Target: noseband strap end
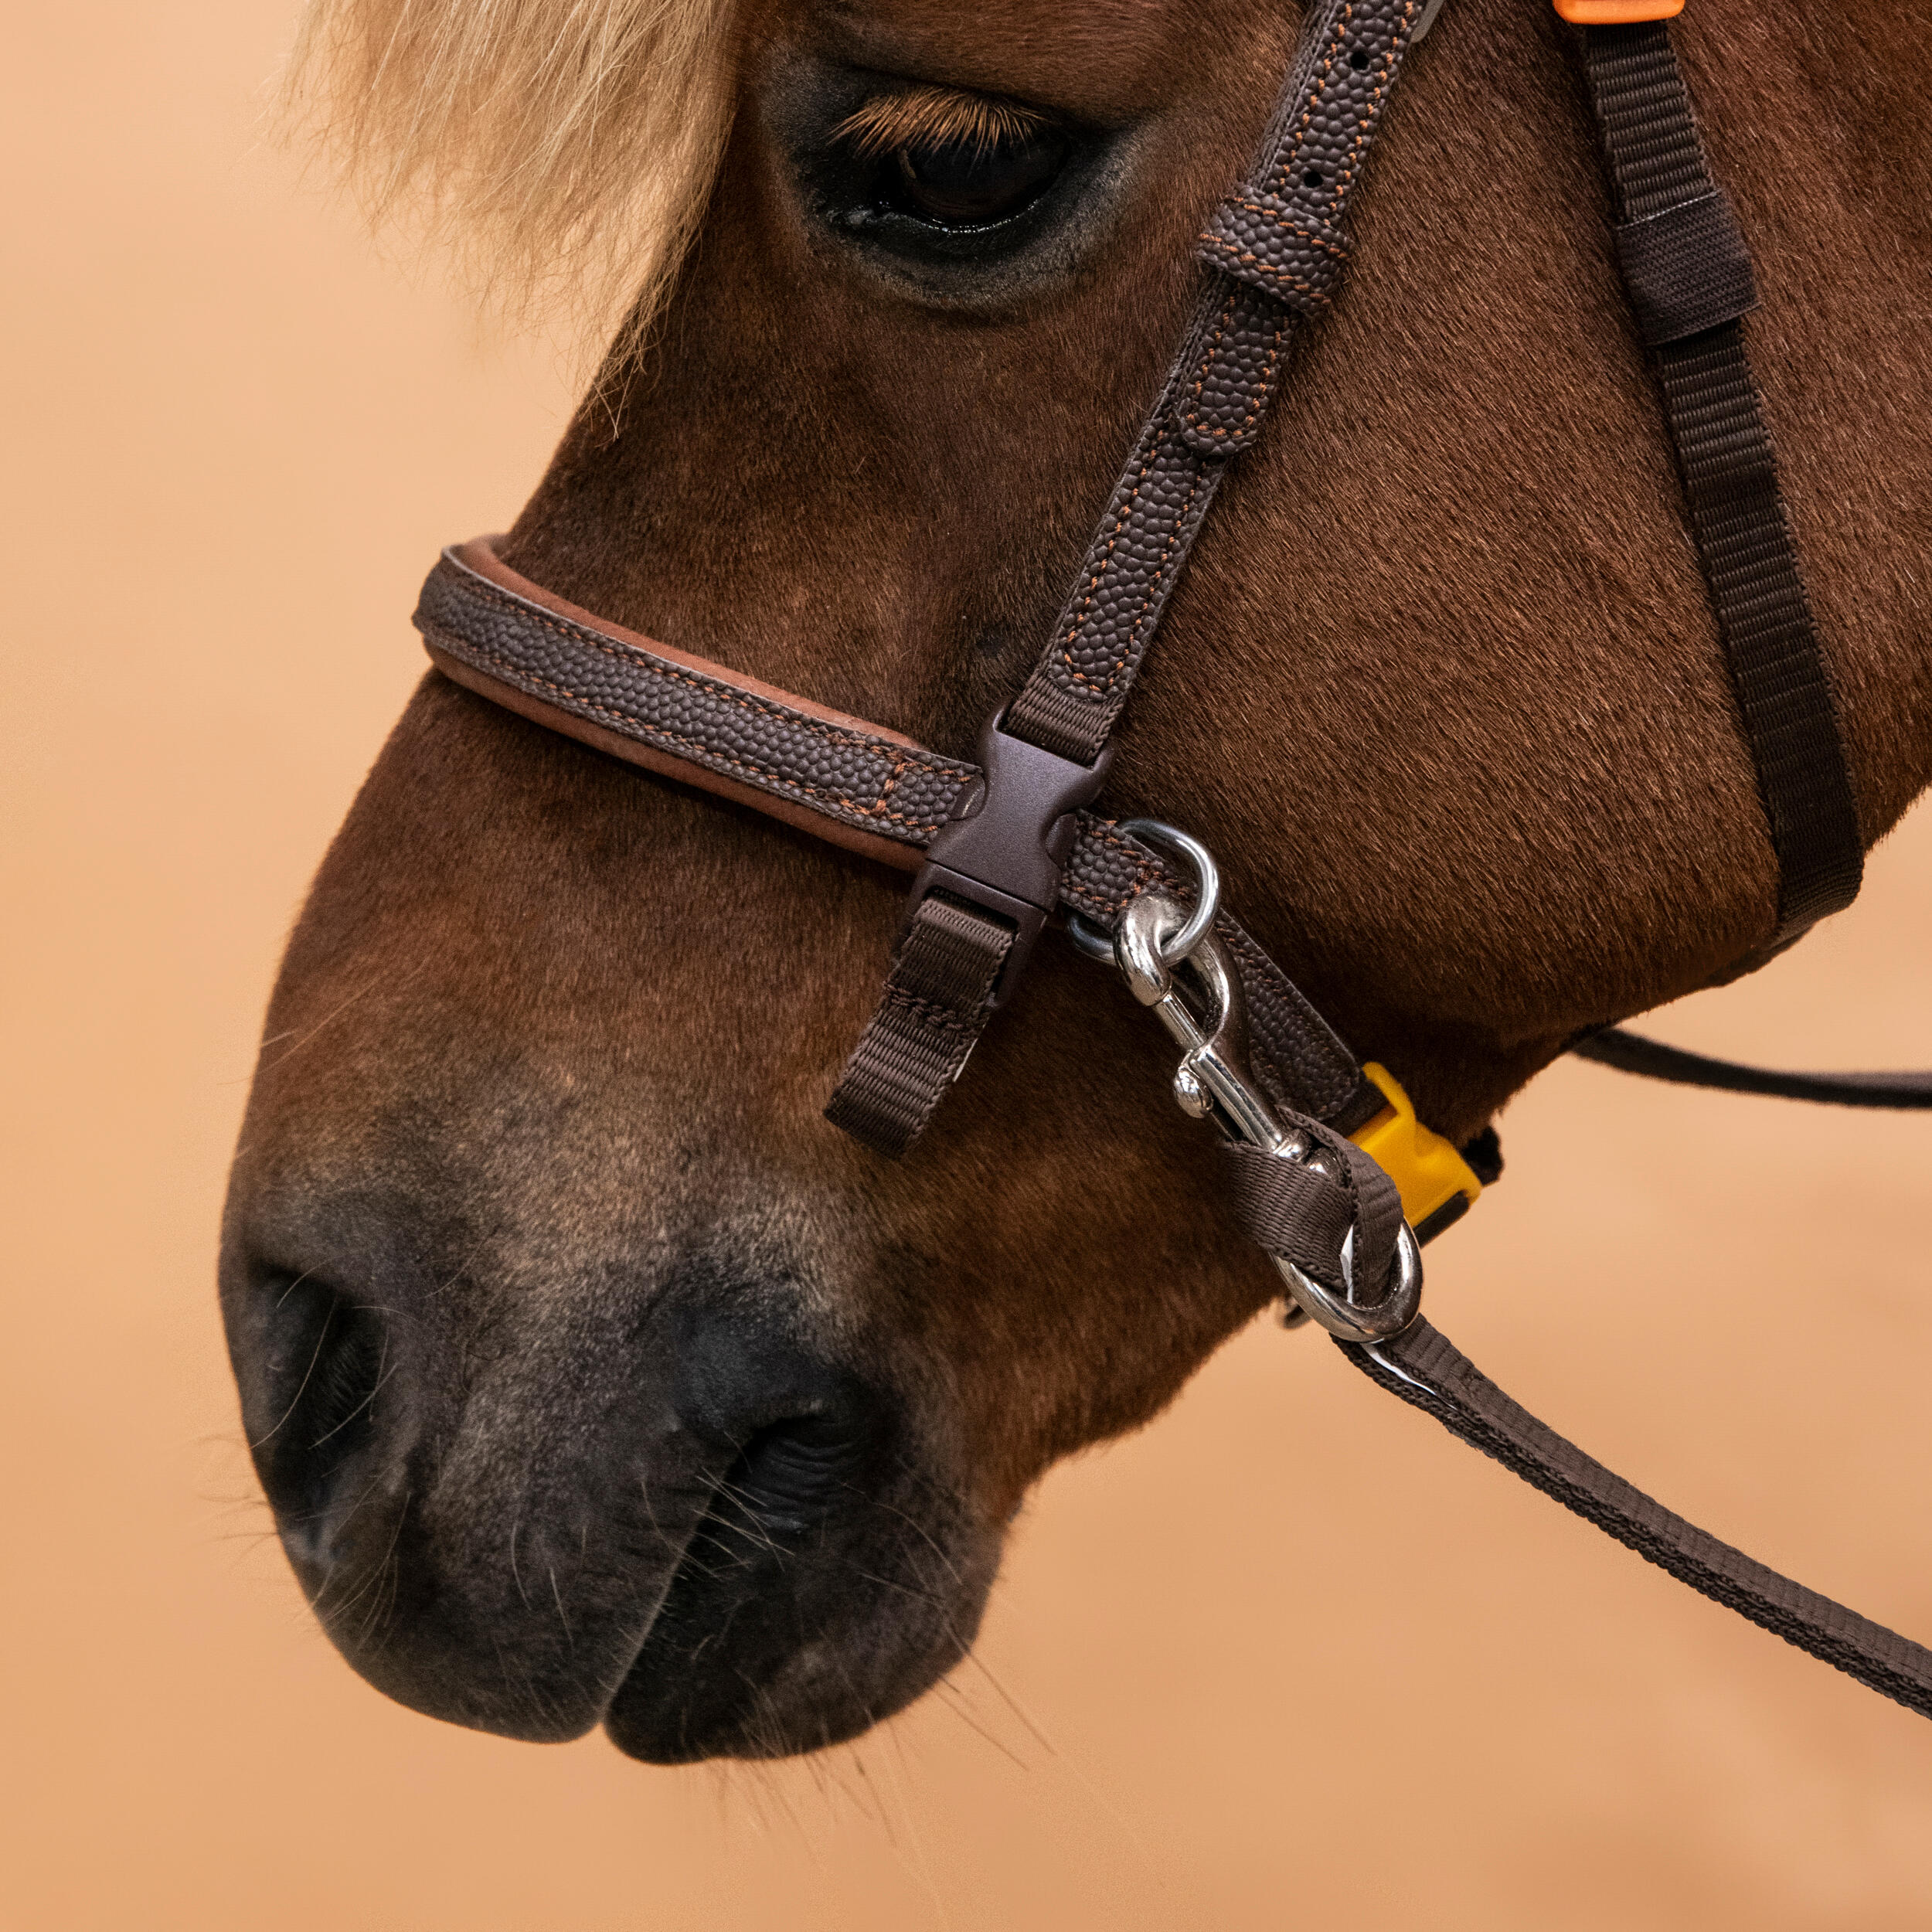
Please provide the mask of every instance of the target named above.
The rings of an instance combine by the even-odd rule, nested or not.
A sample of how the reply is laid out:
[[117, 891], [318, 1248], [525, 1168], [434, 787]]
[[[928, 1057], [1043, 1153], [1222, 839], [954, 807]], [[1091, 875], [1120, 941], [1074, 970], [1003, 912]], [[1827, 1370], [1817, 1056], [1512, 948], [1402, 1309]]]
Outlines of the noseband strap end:
[[824, 1114], [831, 1123], [875, 1152], [898, 1159], [917, 1141], [940, 1099], [957, 1079], [992, 1009], [994, 990], [1014, 943], [1012, 928], [995, 917], [932, 893], [919, 902], [903, 934], [878, 1005], [848, 1061]]

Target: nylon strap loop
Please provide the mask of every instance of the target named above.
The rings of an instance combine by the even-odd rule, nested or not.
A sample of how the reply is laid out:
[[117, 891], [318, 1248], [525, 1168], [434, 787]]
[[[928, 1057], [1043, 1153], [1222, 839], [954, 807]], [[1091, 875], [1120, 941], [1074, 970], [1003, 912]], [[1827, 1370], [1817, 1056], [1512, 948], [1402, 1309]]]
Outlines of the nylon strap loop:
[[878, 1006], [855, 1048], [825, 1113], [833, 1124], [879, 1152], [896, 1158], [916, 1141], [938, 1100], [956, 1080], [975, 1044], [1014, 935], [1012, 929], [986, 914], [934, 893], [922, 900], [909, 922]]
[[1642, 340], [1653, 349], [1739, 319], [1758, 305], [1750, 258], [1729, 199], [1714, 188], [1712, 192], [1641, 219], [1616, 225], [1614, 233], [1621, 267]]

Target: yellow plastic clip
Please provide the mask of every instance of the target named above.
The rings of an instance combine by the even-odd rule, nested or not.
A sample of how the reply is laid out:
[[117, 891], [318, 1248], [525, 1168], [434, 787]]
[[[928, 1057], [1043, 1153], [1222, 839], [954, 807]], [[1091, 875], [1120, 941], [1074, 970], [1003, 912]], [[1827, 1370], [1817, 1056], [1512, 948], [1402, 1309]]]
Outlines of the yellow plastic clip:
[[1554, 0], [1555, 9], [1561, 18], [1573, 24], [1588, 26], [1642, 22], [1673, 18], [1682, 11], [1686, 0]]
[[1399, 1082], [1379, 1063], [1368, 1063], [1362, 1070], [1390, 1104], [1349, 1138], [1383, 1168], [1398, 1187], [1405, 1217], [1424, 1241], [1458, 1218], [1481, 1196], [1481, 1185], [1454, 1145], [1420, 1123], [1413, 1107]]

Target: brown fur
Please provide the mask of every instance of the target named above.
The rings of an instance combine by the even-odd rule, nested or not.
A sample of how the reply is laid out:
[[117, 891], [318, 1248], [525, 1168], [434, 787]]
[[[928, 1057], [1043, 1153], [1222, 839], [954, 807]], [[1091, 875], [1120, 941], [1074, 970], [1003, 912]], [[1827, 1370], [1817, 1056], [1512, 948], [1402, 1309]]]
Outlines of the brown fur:
[[[1335, 314], [1300, 349], [1265, 437], [1223, 488], [1127, 719], [1108, 804], [1178, 820], [1221, 855], [1239, 913], [1362, 1054], [1386, 1061], [1444, 1132], [1475, 1130], [1584, 1024], [1638, 1011], [1710, 981], [1765, 937], [1775, 888], [1768, 846], [1659, 418], [1611, 264], [1603, 189], [1567, 32], [1543, 8], [1457, 0], [1411, 66], [1359, 213], [1359, 259]], [[977, 1522], [995, 1528], [1055, 1458], [1145, 1420], [1270, 1292], [1270, 1273], [1218, 1223], [1206, 1138], [1172, 1112], [1162, 1044], [1107, 977], [1049, 944], [912, 1160], [883, 1165], [825, 1126], [818, 1110], [879, 982], [903, 880], [552, 737], [430, 676], [369, 779], [294, 937], [268, 1030], [306, 1043], [263, 1065], [236, 1180], [233, 1243], [328, 1250], [338, 1204], [372, 1172], [406, 1172], [376, 1217], [456, 1221], [477, 1234], [452, 1332], [469, 1339], [562, 1320], [597, 1270], [735, 1242], [788, 1254], [825, 1332], [907, 1392]], [[702, 229], [648, 355], [611, 371], [622, 417], [587, 407], [513, 532], [506, 560], [576, 603], [959, 754], [1029, 663], [1182, 324], [1195, 281], [1190, 237], [1252, 147], [1287, 60], [1292, 24], [1260, 5], [771, 1], [746, 22], [743, 98]], [[1691, 9], [1679, 41], [1713, 156], [1753, 242], [1766, 305], [1748, 328], [1845, 725], [1866, 838], [1880, 836], [1932, 774], [1931, 392], [1923, 332], [1932, 243], [1919, 187], [1932, 154], [1889, 5]], [[848, 257], [804, 216], [760, 102], [808, 57], [1021, 100], [1044, 115], [1138, 131], [1116, 223], [1063, 283], [976, 311], [923, 301]], [[562, 1400], [529, 1358], [501, 1369], [499, 1413]]]

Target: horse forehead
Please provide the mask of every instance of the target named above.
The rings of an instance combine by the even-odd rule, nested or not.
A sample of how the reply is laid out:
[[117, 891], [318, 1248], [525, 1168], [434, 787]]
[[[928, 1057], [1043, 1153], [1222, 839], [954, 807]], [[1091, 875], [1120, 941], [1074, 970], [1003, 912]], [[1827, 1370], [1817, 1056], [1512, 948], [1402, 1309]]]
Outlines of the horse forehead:
[[1126, 117], [1155, 104], [1171, 94], [1189, 41], [1250, 9], [1238, 0], [979, 0], [968, 7], [944, 0], [790, 0], [778, 9], [785, 33], [850, 65], [1017, 97], [1105, 119]]

